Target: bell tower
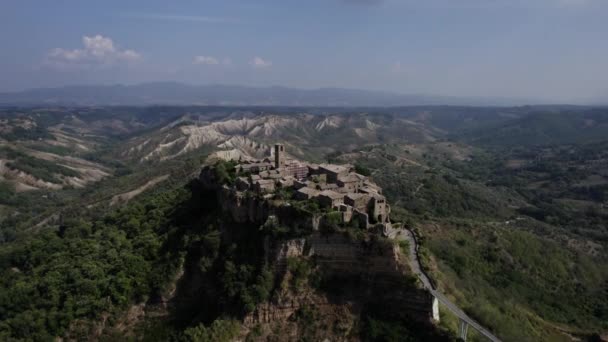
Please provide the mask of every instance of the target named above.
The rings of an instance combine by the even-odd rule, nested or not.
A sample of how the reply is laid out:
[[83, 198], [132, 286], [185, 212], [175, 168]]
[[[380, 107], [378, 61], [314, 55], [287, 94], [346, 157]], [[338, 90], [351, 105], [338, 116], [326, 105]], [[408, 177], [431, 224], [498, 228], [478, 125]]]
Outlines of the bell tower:
[[285, 160], [284, 151], [285, 153], [284, 145], [280, 144], [275, 144], [274, 149], [275, 164], [275, 168], [278, 169], [284, 166], [285, 164]]

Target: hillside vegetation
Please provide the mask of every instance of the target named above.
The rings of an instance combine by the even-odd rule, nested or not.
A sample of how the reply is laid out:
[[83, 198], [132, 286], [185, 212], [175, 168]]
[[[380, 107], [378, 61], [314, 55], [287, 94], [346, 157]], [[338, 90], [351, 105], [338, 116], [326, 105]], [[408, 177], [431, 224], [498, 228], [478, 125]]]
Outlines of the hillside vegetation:
[[[369, 169], [395, 206], [393, 216], [416, 228], [422, 236], [427, 266], [443, 290], [452, 296], [471, 315], [509, 341], [567, 340], [573, 337], [587, 337], [606, 330], [608, 319], [608, 273], [606, 248], [608, 240], [608, 212], [606, 208], [606, 143], [598, 143], [505, 149], [498, 152], [464, 148], [456, 143], [427, 145], [424, 149], [389, 145], [381, 145], [344, 154], [338, 160], [354, 162]], [[451, 151], [445, 149], [451, 144]]]
[[[423, 264], [443, 292], [505, 341], [569, 340], [575, 338], [591, 341], [608, 332], [608, 163], [608, 109], [577, 107], [535, 107], [497, 108], [441, 107], [367, 108], [363, 110], [332, 108], [122, 107], [66, 108], [4, 108], [0, 114], [0, 339], [48, 340], [58, 336], [85, 339], [118, 340], [127, 336], [155, 340], [229, 340], [243, 337], [243, 318], [277, 289], [276, 272], [268, 269], [259, 254], [264, 238], [298, 233], [278, 229], [261, 233], [255, 227], [231, 226], [228, 236], [219, 231], [226, 218], [219, 216], [212, 199], [191, 183], [203, 167], [219, 160], [266, 156], [268, 147], [280, 140], [292, 156], [314, 162], [353, 163], [359, 172], [370, 176], [382, 187], [392, 207], [392, 219], [417, 231], [421, 237]], [[259, 326], [246, 333], [252, 338], [284, 338], [295, 330], [314, 341], [324, 337], [318, 332], [336, 328], [334, 337], [348, 335], [351, 340], [420, 340], [419, 328], [398, 315], [382, 316], [382, 305], [366, 307], [359, 319], [348, 318], [352, 308], [337, 305], [330, 310], [301, 309], [294, 322], [274, 330]], [[297, 287], [308, 294], [331, 293], [332, 286], [321, 287], [314, 265], [292, 260], [286, 285], [290, 292]], [[166, 305], [173, 298], [180, 303], [173, 312]], [[181, 289], [175, 279], [188, 275]], [[456, 329], [447, 319], [445, 327]], [[321, 324], [329, 319], [331, 327]]]

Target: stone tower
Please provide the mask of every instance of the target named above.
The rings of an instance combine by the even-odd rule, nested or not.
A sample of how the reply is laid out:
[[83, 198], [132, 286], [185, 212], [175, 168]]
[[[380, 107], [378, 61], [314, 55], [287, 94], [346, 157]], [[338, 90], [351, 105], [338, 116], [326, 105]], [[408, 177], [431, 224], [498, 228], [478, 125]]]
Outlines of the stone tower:
[[284, 145], [280, 144], [275, 144], [274, 148], [275, 166], [276, 169], [283, 167], [285, 164], [285, 160], [284, 151], [285, 153]]

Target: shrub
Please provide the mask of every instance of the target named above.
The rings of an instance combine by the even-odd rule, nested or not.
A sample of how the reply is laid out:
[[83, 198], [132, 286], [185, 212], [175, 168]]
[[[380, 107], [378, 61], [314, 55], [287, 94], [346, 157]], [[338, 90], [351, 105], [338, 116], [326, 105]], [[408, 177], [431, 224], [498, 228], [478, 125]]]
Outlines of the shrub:
[[13, 184], [4, 181], [0, 181], [0, 204], [11, 204], [12, 202], [11, 200], [15, 193], [15, 189], [13, 185]]
[[341, 213], [337, 211], [331, 211], [325, 215], [325, 223], [330, 226], [335, 228], [339, 226], [342, 222], [342, 213]]
[[206, 326], [202, 323], [195, 327], [189, 328], [184, 331], [182, 340], [189, 342], [228, 342], [234, 340], [239, 335], [240, 329], [240, 324], [234, 320], [223, 320], [219, 319], [214, 321], [210, 326]]
[[287, 261], [287, 267], [292, 276], [291, 281], [291, 285], [293, 290], [297, 292], [301, 290], [308, 281], [309, 276], [313, 270], [313, 266], [311, 261], [302, 258], [294, 257], [290, 257]]
[[356, 165], [355, 163], [355, 172], [360, 174], [364, 176], [371, 176], [371, 170], [368, 168], [362, 165], [357, 163]]
[[233, 184], [236, 178], [236, 162], [232, 161], [227, 161], [219, 160], [214, 166], [213, 170], [216, 181], [220, 184]]

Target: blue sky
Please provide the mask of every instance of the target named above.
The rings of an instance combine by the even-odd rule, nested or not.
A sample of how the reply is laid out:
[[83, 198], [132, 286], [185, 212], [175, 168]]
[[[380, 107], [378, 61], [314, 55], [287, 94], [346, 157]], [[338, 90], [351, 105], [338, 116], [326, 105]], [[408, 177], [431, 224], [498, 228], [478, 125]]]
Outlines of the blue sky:
[[518, 97], [561, 102], [573, 102], [606, 97], [608, 91], [608, 0], [270, 0], [172, 1], [0, 0], [0, 91], [74, 84], [131, 84], [152, 81], [176, 81], [197, 84], [221, 83], [260, 86], [277, 85], [307, 88], [342, 87], [444, 95]]

